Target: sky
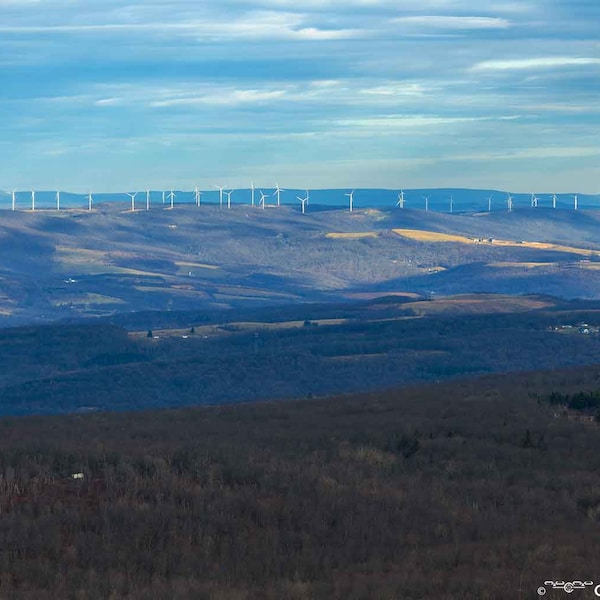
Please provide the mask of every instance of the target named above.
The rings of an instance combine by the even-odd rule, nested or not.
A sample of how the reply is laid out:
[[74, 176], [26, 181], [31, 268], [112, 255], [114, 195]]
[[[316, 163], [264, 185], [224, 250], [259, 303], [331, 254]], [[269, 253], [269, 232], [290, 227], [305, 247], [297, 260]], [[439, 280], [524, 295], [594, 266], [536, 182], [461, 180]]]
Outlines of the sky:
[[0, 0], [0, 189], [59, 189], [77, 192], [210, 187], [216, 184], [239, 188], [255, 184], [299, 188], [370, 187], [374, 188], [455, 187], [504, 189], [515, 191], [600, 193], [600, 2], [596, 0], [419, 0], [190, 0], [129, 2], [113, 0]]

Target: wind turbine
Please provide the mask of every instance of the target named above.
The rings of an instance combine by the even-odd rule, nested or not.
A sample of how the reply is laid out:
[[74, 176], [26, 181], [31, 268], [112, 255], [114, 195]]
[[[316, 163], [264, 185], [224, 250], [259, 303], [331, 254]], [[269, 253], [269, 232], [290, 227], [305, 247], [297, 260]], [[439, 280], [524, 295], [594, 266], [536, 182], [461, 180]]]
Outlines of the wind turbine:
[[425, 211], [427, 211], [429, 210], [429, 206], [428, 204], [429, 200], [429, 196], [423, 196], [422, 198], [424, 199], [425, 203]]
[[353, 212], [353, 195], [355, 191], [356, 190], [352, 190], [352, 192], [348, 193], [345, 194], [345, 196], [349, 197], [349, 212]]
[[253, 181], [251, 183], [251, 206], [255, 206], [255, 189]]
[[531, 195], [531, 207], [533, 208], [537, 208], [538, 206], [538, 200], [537, 196], [533, 193]]
[[35, 211], [35, 190], [32, 189], [31, 192], [32, 207], [31, 208], [32, 212]]
[[194, 195], [196, 203], [196, 204], [199, 208], [201, 201], [201, 193], [198, 187], [196, 186], [194, 191]]
[[222, 186], [214, 185], [215, 188], [219, 190], [219, 200], [220, 208], [222, 208], [223, 200], [223, 190], [224, 190], [226, 186]]
[[224, 193], [227, 195], [227, 208], [230, 209], [231, 207], [231, 195], [235, 190], [233, 189]]
[[305, 198], [300, 198], [298, 195], [297, 198], [302, 204], [302, 214], [305, 214], [305, 206], [308, 201], [308, 190]]
[[60, 191], [56, 191], [56, 205], [57, 211], [60, 211]]
[[557, 196], [555, 192], [552, 197], [552, 198], [553, 206], [552, 204], [553, 209], [556, 209], [557, 197]]
[[172, 189], [168, 195], [168, 197], [170, 201], [170, 209], [173, 209], [174, 205], [174, 199], [176, 195], [175, 194], [173, 191]]
[[399, 206], [402, 210], [404, 207], [404, 192], [402, 189], [399, 194], [398, 192], [398, 201], [395, 206]]
[[259, 205], [263, 205], [262, 206], [263, 211], [265, 208], [265, 201], [266, 195], [261, 191], [263, 190], [259, 190], [260, 196]]
[[508, 211], [512, 211], [513, 207], [513, 199], [511, 195], [509, 194], [507, 194], [507, 203]]
[[150, 190], [147, 190], [146, 193], [146, 210], [149, 210], [150, 208]]
[[271, 195], [277, 195], [277, 205], [279, 208], [280, 204], [280, 194], [281, 192], [285, 192], [286, 190], [280, 188], [278, 184], [277, 182], [275, 192]]
[[574, 210], [578, 210], [578, 195], [576, 194], [572, 196], [574, 199]]
[[92, 207], [93, 199], [91, 191], [90, 191], [88, 195], [88, 210], [92, 210]]
[[162, 203], [164, 206], [165, 202], [165, 191], [162, 191]]
[[454, 203], [452, 194], [449, 199], [450, 209], [450, 213], [453, 213], [453, 209]]
[[16, 207], [16, 190], [13, 190], [11, 195], [12, 197], [12, 211], [15, 211]]
[[492, 204], [492, 202], [493, 196], [491, 196], [487, 198], [488, 202], [488, 212], [491, 212]]
[[135, 198], [139, 192], [134, 192], [136, 193], [127, 193], [128, 197], [129, 195], [131, 199], [131, 210], [132, 212], [135, 211]]

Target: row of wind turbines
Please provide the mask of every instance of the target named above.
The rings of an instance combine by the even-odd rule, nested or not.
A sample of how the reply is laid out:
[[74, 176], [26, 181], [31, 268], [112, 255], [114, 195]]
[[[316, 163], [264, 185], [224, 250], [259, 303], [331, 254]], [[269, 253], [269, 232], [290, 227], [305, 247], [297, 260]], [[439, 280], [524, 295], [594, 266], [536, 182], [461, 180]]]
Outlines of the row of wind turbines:
[[[263, 210], [267, 204], [266, 197], [273, 196], [277, 196], [276, 207], [281, 206], [281, 193], [287, 191], [283, 189], [277, 183], [275, 190], [272, 194], [266, 194], [261, 190], [256, 190], [253, 181], [251, 187], [251, 206], [259, 205]], [[227, 190], [225, 186], [214, 185], [219, 192], [219, 207], [223, 208], [224, 201], [223, 196], [227, 197], [227, 208], [231, 210], [231, 196], [236, 189], [231, 189]], [[164, 205], [168, 199], [169, 208], [174, 208], [176, 193], [171, 189], [168, 193], [162, 190], [162, 204]], [[5, 194], [11, 196], [11, 208], [14, 212], [17, 208], [17, 197], [18, 189], [11, 192], [0, 192]], [[125, 195], [129, 197], [131, 201], [131, 211], [136, 211], [136, 197], [143, 192], [126, 192]], [[194, 190], [194, 199], [197, 206], [201, 206], [201, 197], [203, 193], [197, 186]], [[146, 210], [150, 210], [151, 202], [151, 191], [146, 189], [145, 196], [145, 206]], [[56, 211], [61, 211], [61, 191], [55, 191]], [[36, 191], [31, 189], [31, 211], [36, 211]], [[302, 205], [302, 213], [305, 214], [305, 206], [309, 200], [309, 192], [307, 189], [305, 198], [298, 198]], [[94, 203], [93, 193], [89, 192], [86, 197], [88, 204], [88, 210], [92, 210]], [[260, 199], [256, 203], [256, 191], [260, 193]]]
[[[264, 210], [267, 205], [267, 198], [276, 196], [277, 200], [274, 206], [281, 207], [281, 194], [286, 191], [277, 183], [273, 193], [265, 194], [261, 189], [257, 190], [252, 181], [250, 191], [250, 206], [258, 206]], [[215, 189], [219, 191], [219, 208], [223, 208], [225, 195], [227, 209], [231, 209], [231, 197], [236, 189], [226, 189], [227, 186], [213, 185]], [[176, 194], [172, 189], [168, 193], [162, 190], [162, 205], [168, 204], [170, 209], [174, 209]], [[297, 201], [301, 202], [301, 211], [304, 215], [310, 198], [309, 190], [307, 189], [304, 197], [297, 196]], [[397, 201], [395, 206], [404, 209], [406, 202], [404, 189], [397, 194]], [[348, 199], [349, 212], [354, 212], [354, 196], [356, 189], [344, 194]], [[125, 193], [131, 200], [131, 212], [136, 211], [136, 197], [144, 192]], [[10, 196], [12, 200], [11, 207], [12, 211], [16, 211], [17, 189], [10, 192], [1, 192]], [[196, 185], [193, 192], [195, 204], [200, 208], [202, 192]], [[508, 192], [506, 198], [506, 207], [508, 211], [512, 211], [514, 207], [514, 197]], [[152, 195], [150, 190], [145, 191], [145, 209], [150, 211]], [[530, 201], [531, 208], [538, 208], [541, 198], [532, 193]], [[56, 211], [61, 211], [61, 191], [55, 191]], [[31, 189], [31, 212], [36, 210], [36, 191]], [[91, 191], [86, 197], [89, 211], [93, 209], [94, 199]], [[557, 209], [557, 194], [553, 193], [549, 198], [553, 209]], [[420, 196], [424, 202], [424, 210], [429, 212], [429, 201], [431, 196]], [[578, 211], [578, 194], [570, 195], [573, 199], [573, 209]], [[488, 211], [492, 211], [493, 196], [485, 198]], [[452, 195], [448, 198], [450, 214], [454, 212], [454, 199]], [[257, 203], [256, 199], [256, 191], [261, 195]]]
[[[514, 197], [508, 192], [506, 199], [506, 206], [508, 211], [512, 211], [514, 208]], [[530, 204], [531, 208], [538, 208], [540, 198], [533, 193], [531, 195]], [[398, 195], [398, 201], [395, 205], [401, 208], [404, 208], [405, 202], [404, 193], [402, 190]], [[555, 193], [549, 197], [553, 209], [557, 208], [558, 195]], [[488, 212], [492, 212], [492, 207], [493, 195], [484, 199], [487, 201], [487, 208]], [[573, 209], [578, 211], [578, 194], [570, 195], [573, 199]], [[424, 210], [429, 212], [429, 202], [430, 196], [422, 196], [424, 203]], [[449, 212], [454, 213], [454, 199], [452, 195], [448, 198], [449, 206]], [[352, 211], [352, 198], [350, 198], [350, 211]]]

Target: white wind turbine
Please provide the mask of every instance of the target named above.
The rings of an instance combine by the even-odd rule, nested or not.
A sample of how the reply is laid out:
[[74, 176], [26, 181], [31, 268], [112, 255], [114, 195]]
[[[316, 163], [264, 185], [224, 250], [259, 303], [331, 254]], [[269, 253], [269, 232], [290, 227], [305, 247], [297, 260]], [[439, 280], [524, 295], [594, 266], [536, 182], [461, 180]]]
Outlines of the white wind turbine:
[[255, 206], [255, 190], [254, 183], [252, 180], [251, 185], [251, 206]]
[[398, 194], [398, 202], [397, 200], [396, 206], [399, 206], [402, 210], [404, 207], [404, 192], [402, 189]]
[[12, 211], [15, 211], [16, 209], [16, 190], [13, 190], [11, 195], [12, 203], [12, 208], [11, 206]]
[[219, 200], [220, 208], [222, 208], [223, 202], [223, 190], [224, 190], [226, 186], [222, 186], [214, 185], [215, 188], [219, 190]]
[[488, 204], [488, 212], [491, 212], [492, 206], [492, 202], [493, 196], [491, 196], [487, 198]]
[[538, 200], [537, 196], [533, 193], [531, 195], [531, 207], [533, 208], [537, 208], [538, 206]]
[[60, 211], [60, 191], [56, 191], [56, 207], [57, 211]]
[[557, 200], [557, 196], [556, 193], [553, 193], [552, 200], [552, 205], [553, 209], [556, 209]]
[[349, 197], [349, 212], [353, 212], [353, 196], [355, 192], [355, 190], [353, 190], [349, 193], [346, 193], [345, 196]]
[[259, 190], [260, 195], [259, 206], [262, 206], [263, 211], [265, 208], [265, 201], [266, 195], [261, 191], [263, 190]]
[[135, 198], [139, 192], [134, 192], [136, 193], [126, 193], [131, 199], [131, 212], [134, 212], [135, 210]]
[[308, 190], [305, 198], [300, 198], [298, 195], [297, 198], [302, 204], [302, 214], [305, 214], [305, 206], [307, 203], [309, 198], [308, 194]]
[[576, 194], [572, 196], [574, 199], [574, 210], [578, 210], [578, 195]]
[[422, 196], [425, 202], [425, 211], [428, 211], [429, 209], [429, 196]]
[[450, 213], [453, 213], [454, 202], [452, 194], [449, 199]]
[[162, 191], [162, 203], [164, 206], [165, 202], [165, 191]]
[[233, 188], [232, 190], [224, 192], [227, 197], [227, 208], [230, 209], [231, 207], [231, 194], [235, 191]]
[[93, 198], [91, 190], [88, 195], [88, 210], [92, 210]]
[[31, 210], [34, 211], [35, 211], [35, 190], [32, 189], [31, 192], [31, 201], [32, 199]]
[[168, 197], [170, 201], [170, 209], [173, 209], [174, 207], [174, 202], [175, 194], [172, 189], [168, 195]]
[[150, 208], [150, 198], [151, 200], [150, 194], [150, 190], [147, 190], [146, 193], [146, 210], [149, 210]]
[[276, 188], [273, 194], [271, 195], [276, 195], [277, 197], [277, 205], [279, 208], [280, 204], [280, 196], [281, 192], [285, 192], [286, 190], [280, 188], [277, 182], [276, 184]]
[[508, 211], [512, 211], [513, 209], [513, 199], [512, 195], [508, 194], [507, 195], [507, 203]]
[[197, 208], [198, 207], [199, 207], [201, 203], [201, 192], [197, 186], [196, 186], [194, 191], [194, 195]]

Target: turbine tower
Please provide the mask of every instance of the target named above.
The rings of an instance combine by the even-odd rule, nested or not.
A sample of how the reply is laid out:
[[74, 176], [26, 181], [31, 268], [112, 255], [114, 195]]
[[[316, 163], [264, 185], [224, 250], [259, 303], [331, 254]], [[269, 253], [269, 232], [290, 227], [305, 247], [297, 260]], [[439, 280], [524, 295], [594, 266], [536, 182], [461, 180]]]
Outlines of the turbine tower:
[[165, 191], [162, 191], [162, 203], [164, 206], [165, 202]]
[[297, 198], [302, 204], [302, 214], [305, 214], [305, 206], [308, 201], [308, 190], [305, 198], [300, 198], [298, 195]]
[[35, 190], [32, 189], [31, 192], [31, 198], [32, 202], [31, 207], [32, 212], [35, 211]]
[[404, 207], [404, 192], [402, 189], [398, 194], [398, 200], [396, 204], [396, 206], [399, 206], [402, 210]]
[[453, 213], [453, 209], [454, 205], [453, 196], [451, 195], [449, 199], [450, 211], [450, 213]]
[[574, 196], [573, 194], [574, 202], [574, 210], [578, 210], [578, 196], [576, 193]]
[[224, 190], [226, 186], [222, 186], [214, 185], [215, 188], [219, 190], [219, 201], [220, 207], [222, 210], [223, 200], [223, 190]]
[[136, 193], [127, 193], [128, 197], [129, 195], [131, 199], [131, 212], [134, 212], [135, 210], [135, 198], [139, 192], [134, 192]]
[[168, 197], [170, 201], [170, 209], [173, 209], [174, 207], [174, 202], [175, 194], [172, 189], [168, 195]]
[[280, 196], [281, 192], [285, 192], [286, 190], [280, 188], [278, 184], [277, 182], [275, 192], [271, 195], [277, 195], [277, 205], [279, 208], [280, 204]]
[[56, 191], [56, 207], [57, 211], [60, 211], [60, 191]]
[[346, 193], [345, 196], [349, 197], [349, 212], [352, 213], [353, 211], [353, 195], [355, 192], [355, 190], [353, 190], [349, 193]]
[[491, 196], [487, 198], [488, 204], [488, 212], [491, 212], [492, 206], [492, 200], [493, 196]]
[[251, 185], [251, 206], [255, 206], [255, 190], [254, 183], [252, 180]]
[[425, 211], [428, 211], [429, 209], [429, 196], [423, 196], [423, 198], [425, 202]]
[[88, 210], [92, 210], [93, 199], [91, 191], [90, 191], [88, 195]]
[[198, 206], [199, 208], [201, 201], [201, 193], [198, 187], [196, 186], [194, 191], [194, 195], [197, 208]]
[[147, 190], [146, 193], [146, 210], [149, 210], [150, 208], [150, 190]]
[[553, 209], [556, 209], [557, 197], [557, 196], [555, 192], [552, 197], [552, 198], [553, 206], [552, 204]]
[[15, 211], [16, 209], [16, 190], [13, 190], [11, 195], [12, 197], [12, 211]]
[[231, 207], [231, 195], [235, 190], [233, 189], [224, 193], [227, 195], [227, 208], [230, 209]]
[[513, 197], [509, 194], [507, 194], [507, 203], [508, 211], [512, 211], [513, 209]]

